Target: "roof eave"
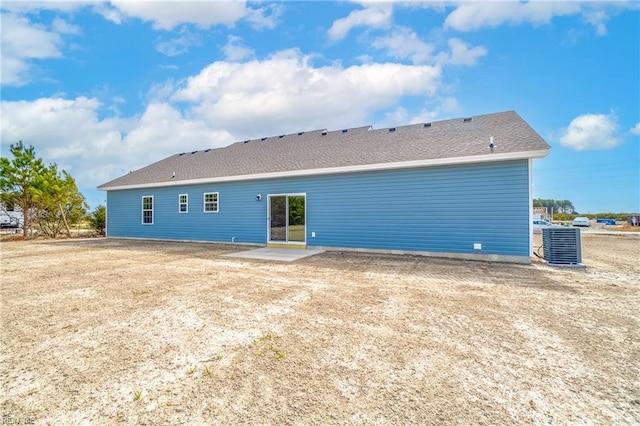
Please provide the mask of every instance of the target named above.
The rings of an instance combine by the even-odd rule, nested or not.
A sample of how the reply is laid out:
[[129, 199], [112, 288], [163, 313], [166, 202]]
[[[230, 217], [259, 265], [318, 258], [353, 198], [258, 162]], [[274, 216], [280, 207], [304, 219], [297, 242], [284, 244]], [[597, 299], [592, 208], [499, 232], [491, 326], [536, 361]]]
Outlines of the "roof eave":
[[96, 188], [100, 190], [109, 191], [189, 185], [214, 183], [296, 177], [349, 173], [388, 170], [467, 164], [506, 161], [524, 159], [542, 158], [548, 156], [549, 148], [539, 150], [503, 153], [492, 152], [487, 154], [458, 157], [385, 163], [312, 169], [242, 175], [227, 176], [193, 179], [178, 180], [162, 182], [122, 185], [102, 185]]

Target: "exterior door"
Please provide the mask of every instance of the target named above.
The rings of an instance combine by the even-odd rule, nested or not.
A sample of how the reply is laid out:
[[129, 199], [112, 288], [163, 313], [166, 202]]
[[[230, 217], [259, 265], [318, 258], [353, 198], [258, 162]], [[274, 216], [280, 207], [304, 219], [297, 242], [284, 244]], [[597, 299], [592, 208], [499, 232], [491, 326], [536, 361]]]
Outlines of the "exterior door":
[[280, 243], [306, 244], [306, 198], [305, 194], [285, 194], [281, 195], [268, 195], [268, 242]]

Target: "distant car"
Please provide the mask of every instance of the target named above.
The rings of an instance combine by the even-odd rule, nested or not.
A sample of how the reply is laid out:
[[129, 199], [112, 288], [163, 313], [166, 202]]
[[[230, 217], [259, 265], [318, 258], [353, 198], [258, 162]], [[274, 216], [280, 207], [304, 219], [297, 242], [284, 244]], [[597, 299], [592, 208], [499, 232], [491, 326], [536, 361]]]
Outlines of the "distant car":
[[590, 220], [586, 217], [577, 217], [573, 220], [572, 224], [573, 226], [580, 227], [589, 227], [590, 225]]
[[554, 224], [545, 220], [533, 220], [533, 232], [536, 233], [541, 233], [543, 228], [554, 227], [558, 227], [559, 225]]
[[20, 220], [17, 218], [10, 217], [9, 220], [3, 220], [0, 224], [0, 228], [20, 228], [21, 226]]

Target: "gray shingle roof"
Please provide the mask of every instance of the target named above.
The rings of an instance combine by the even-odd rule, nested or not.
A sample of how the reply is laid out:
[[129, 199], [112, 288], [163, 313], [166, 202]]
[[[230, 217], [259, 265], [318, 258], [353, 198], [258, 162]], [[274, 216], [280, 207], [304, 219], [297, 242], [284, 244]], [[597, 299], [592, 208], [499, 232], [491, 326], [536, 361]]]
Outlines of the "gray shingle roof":
[[[361, 166], [423, 160], [439, 160], [478, 156], [478, 161], [487, 161], [487, 155], [522, 153], [526, 159], [526, 153], [545, 151], [550, 147], [517, 113], [512, 111], [456, 119], [373, 130], [371, 126], [333, 131], [317, 130], [240, 142], [221, 148], [176, 154], [97, 187], [104, 190], [119, 189], [129, 186], [147, 186], [174, 185], [180, 182], [201, 179], [230, 178], [249, 175], [264, 174], [343, 167]], [[493, 153], [488, 147], [492, 136], [495, 146]]]

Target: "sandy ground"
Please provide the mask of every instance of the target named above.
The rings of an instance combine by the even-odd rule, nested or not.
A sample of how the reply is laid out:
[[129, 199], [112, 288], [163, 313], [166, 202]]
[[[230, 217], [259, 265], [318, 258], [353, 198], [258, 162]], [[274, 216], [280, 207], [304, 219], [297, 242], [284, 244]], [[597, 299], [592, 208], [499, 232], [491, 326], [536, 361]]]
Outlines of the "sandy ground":
[[370, 424], [640, 424], [640, 276], [638, 236], [583, 235], [584, 269], [550, 267], [538, 261], [530, 266], [452, 260], [329, 252], [288, 264], [220, 257], [243, 248], [217, 245], [103, 240], [76, 240], [1, 243], [1, 302], [0, 403], [2, 420], [38, 424]]

